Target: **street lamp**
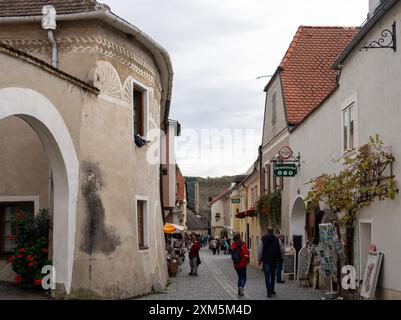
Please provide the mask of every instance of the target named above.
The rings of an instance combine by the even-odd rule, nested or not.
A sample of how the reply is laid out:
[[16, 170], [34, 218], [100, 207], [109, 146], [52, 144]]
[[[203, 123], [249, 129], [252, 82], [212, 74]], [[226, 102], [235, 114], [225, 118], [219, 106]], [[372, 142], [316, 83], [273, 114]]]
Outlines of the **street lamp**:
[[259, 76], [255, 79], [258, 80], [264, 78], [270, 78], [274, 76], [272, 75], [262, 75], [264, 76]]

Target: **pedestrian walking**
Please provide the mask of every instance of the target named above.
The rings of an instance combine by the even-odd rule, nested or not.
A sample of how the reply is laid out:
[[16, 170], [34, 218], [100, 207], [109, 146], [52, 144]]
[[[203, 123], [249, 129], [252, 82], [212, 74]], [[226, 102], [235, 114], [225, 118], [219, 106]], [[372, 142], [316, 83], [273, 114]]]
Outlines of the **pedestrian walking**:
[[276, 294], [275, 289], [275, 283], [277, 264], [282, 257], [280, 247], [279, 241], [275, 235], [273, 228], [268, 228], [267, 233], [261, 240], [258, 247], [258, 261], [260, 266], [263, 262], [263, 269], [265, 276], [265, 282], [267, 291], [267, 295], [269, 298]]
[[226, 256], [229, 252], [229, 247], [228, 242], [226, 238], [224, 238], [224, 253]]
[[214, 256], [215, 254], [216, 256], [217, 246], [218, 246], [217, 241], [216, 239], [212, 239], [210, 242], [210, 246]]
[[234, 236], [233, 241], [231, 255], [233, 261], [234, 267], [237, 273], [238, 277], [238, 296], [243, 298], [244, 294], [244, 288], [246, 284], [247, 278], [247, 266], [249, 263], [249, 254], [247, 246], [242, 240], [240, 235], [238, 234]]
[[195, 237], [192, 241], [191, 239], [191, 244], [189, 248], [189, 258], [190, 268], [191, 270], [189, 274], [191, 276], [197, 276], [198, 271], [198, 267], [200, 263], [199, 250], [200, 252], [200, 243]]
[[281, 254], [281, 259], [278, 261], [277, 266], [276, 277], [277, 275], [277, 283], [281, 284], [285, 283], [285, 282], [282, 277], [283, 270], [283, 266], [285, 255], [285, 248], [283, 242], [283, 236], [281, 232], [278, 233], [277, 237], [279, 241], [279, 242]]
[[220, 238], [217, 238], [216, 236], [217, 248], [217, 254], [220, 255], [221, 243], [221, 242]]

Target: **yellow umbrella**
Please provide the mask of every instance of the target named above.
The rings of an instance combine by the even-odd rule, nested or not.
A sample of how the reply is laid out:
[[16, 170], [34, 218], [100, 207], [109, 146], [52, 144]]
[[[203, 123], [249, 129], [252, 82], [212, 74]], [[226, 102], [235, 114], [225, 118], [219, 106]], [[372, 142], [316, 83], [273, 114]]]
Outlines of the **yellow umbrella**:
[[164, 229], [164, 233], [169, 234], [175, 233], [177, 229], [171, 224], [167, 224], [169, 223], [165, 224]]
[[170, 234], [174, 233], [178, 231], [180, 232], [184, 230], [184, 227], [178, 225], [167, 223], [166, 223], [164, 227], [164, 233], [169, 234]]

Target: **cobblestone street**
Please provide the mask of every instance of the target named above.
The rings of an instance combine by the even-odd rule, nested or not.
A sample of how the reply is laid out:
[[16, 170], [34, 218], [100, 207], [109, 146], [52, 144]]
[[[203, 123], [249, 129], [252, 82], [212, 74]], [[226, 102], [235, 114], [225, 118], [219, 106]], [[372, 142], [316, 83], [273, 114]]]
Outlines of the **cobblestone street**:
[[46, 300], [50, 299], [49, 297], [44, 294], [39, 293], [31, 290], [24, 290], [20, 288], [16, 285], [12, 283], [0, 282], [0, 301], [3, 300]]
[[[238, 300], [237, 291], [237, 275], [232, 265], [231, 256], [222, 254], [214, 256], [206, 249], [201, 250], [201, 265], [199, 266], [198, 277], [192, 277], [188, 275], [189, 267], [187, 259], [182, 267], [182, 271], [177, 274], [177, 277], [172, 279], [171, 285], [167, 288], [165, 293], [151, 295], [141, 298], [145, 300]], [[294, 281], [288, 281], [284, 284], [280, 284], [276, 285], [277, 296], [272, 299], [277, 300], [320, 300], [321, 292], [316, 290], [299, 288]], [[245, 300], [267, 300], [263, 272], [253, 267], [248, 267], [248, 279], [245, 290]]]

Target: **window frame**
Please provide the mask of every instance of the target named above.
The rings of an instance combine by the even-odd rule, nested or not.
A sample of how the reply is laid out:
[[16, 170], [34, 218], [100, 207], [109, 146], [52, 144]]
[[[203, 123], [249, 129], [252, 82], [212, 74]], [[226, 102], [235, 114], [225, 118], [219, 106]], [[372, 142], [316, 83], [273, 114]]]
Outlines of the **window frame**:
[[[358, 105], [357, 96], [358, 95], [354, 94], [344, 101], [341, 107], [341, 154], [345, 155], [354, 152], [358, 147]], [[351, 123], [350, 110], [352, 110], [353, 118], [353, 149], [350, 148], [350, 141]], [[345, 137], [345, 117], [346, 113], [349, 117], [347, 125], [347, 137]]]
[[[149, 204], [148, 197], [140, 196], [136, 196], [135, 199], [135, 222], [137, 237], [137, 247], [140, 253], [141, 252], [145, 252], [149, 250]], [[143, 203], [143, 246], [140, 245], [140, 237], [139, 218], [138, 205], [139, 203]]]
[[274, 126], [277, 122], [277, 92], [274, 92], [272, 95], [271, 103], [272, 105], [272, 109], [271, 107], [272, 113], [272, 125]]
[[[17, 197], [10, 198], [11, 201], [0, 201], [0, 259], [5, 258], [13, 254], [13, 251], [5, 251], [4, 245], [5, 246], [4, 240], [6, 236], [5, 233], [5, 220], [4, 216], [5, 212], [3, 211], [5, 207], [16, 207], [23, 204], [26, 206], [30, 206], [33, 210], [32, 214], [35, 215], [37, 211], [35, 210], [37, 209], [35, 200], [29, 199], [25, 197], [21, 200], [20, 201]], [[6, 235], [9, 236], [11, 235]]]
[[142, 93], [142, 97], [143, 115], [142, 113], [143, 121], [143, 136], [142, 136], [145, 140], [149, 140], [149, 127], [150, 97], [149, 99], [150, 88], [135, 80], [131, 80], [133, 81], [132, 91], [131, 112], [132, 131], [131, 135], [133, 140], [135, 141], [136, 130], [135, 123], [136, 119], [135, 108], [135, 91]]
[[266, 163], [264, 167], [265, 169], [264, 194], [270, 194], [271, 192], [271, 176], [272, 174], [271, 169], [271, 165], [270, 163]]

